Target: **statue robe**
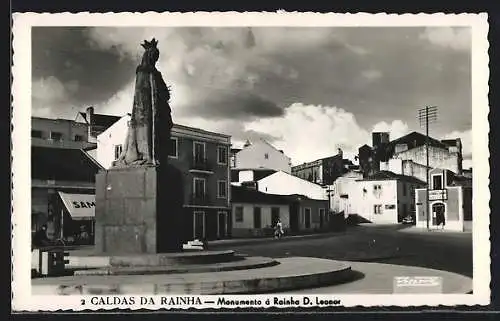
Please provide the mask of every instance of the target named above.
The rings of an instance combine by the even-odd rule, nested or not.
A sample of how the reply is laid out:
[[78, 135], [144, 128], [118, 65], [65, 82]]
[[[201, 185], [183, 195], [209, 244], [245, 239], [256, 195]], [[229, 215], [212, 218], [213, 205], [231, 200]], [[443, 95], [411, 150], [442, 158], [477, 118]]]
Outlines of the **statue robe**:
[[126, 138], [122, 154], [114, 165], [119, 167], [126, 166], [143, 165], [150, 166], [157, 165], [168, 157], [168, 153], [170, 137], [170, 133], [172, 126], [171, 109], [169, 105], [170, 94], [168, 88], [163, 79], [161, 74], [154, 66], [144, 65], [137, 66], [133, 108]]

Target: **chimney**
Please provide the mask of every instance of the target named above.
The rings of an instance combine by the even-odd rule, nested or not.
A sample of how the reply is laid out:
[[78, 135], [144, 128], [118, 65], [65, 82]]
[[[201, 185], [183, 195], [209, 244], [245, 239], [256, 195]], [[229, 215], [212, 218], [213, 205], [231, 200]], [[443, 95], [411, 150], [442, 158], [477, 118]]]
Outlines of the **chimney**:
[[94, 111], [94, 107], [91, 106], [86, 109], [86, 120], [88, 124], [88, 136], [89, 138], [93, 136], [91, 135], [93, 130], [92, 125], [93, 127], [93, 119]]
[[343, 152], [341, 148], [338, 148], [338, 155], [340, 155], [340, 158], [343, 159]]

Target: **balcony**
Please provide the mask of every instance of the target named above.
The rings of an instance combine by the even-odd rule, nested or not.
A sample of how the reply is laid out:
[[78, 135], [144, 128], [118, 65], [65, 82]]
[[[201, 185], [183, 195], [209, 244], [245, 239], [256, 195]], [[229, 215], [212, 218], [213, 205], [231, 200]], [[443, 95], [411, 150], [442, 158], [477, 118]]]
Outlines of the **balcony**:
[[202, 173], [213, 174], [213, 165], [205, 158], [193, 158], [191, 163], [190, 166], [190, 172], [195, 172]]
[[210, 205], [211, 201], [208, 193], [203, 193], [205, 194], [191, 194], [189, 200], [189, 204], [192, 205], [196, 205], [203, 206]]

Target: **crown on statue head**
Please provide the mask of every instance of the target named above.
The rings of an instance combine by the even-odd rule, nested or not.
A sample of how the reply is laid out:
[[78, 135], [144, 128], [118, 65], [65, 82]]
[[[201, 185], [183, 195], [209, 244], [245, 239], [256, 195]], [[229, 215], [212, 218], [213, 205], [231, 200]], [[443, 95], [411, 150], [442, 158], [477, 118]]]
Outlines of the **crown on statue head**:
[[158, 42], [154, 37], [151, 41], [145, 40], [144, 41], [141, 45], [144, 49], [156, 48], [158, 43]]

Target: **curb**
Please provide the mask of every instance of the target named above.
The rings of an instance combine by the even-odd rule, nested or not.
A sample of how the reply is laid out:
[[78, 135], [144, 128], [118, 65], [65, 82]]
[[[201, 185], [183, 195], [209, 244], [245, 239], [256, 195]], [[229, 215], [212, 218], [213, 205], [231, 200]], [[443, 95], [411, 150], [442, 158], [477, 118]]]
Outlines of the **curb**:
[[286, 236], [281, 239], [277, 240], [272, 237], [260, 238], [238, 239], [237, 238], [225, 240], [220, 240], [208, 242], [209, 249], [213, 247], [225, 247], [239, 245], [244, 245], [261, 243], [270, 242], [284, 242], [296, 240], [307, 239], [313, 239], [328, 238], [326, 237], [345, 235], [348, 231], [344, 231], [340, 232], [336, 232], [316, 234], [298, 235], [290, 236]]

